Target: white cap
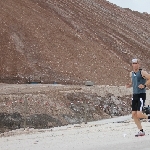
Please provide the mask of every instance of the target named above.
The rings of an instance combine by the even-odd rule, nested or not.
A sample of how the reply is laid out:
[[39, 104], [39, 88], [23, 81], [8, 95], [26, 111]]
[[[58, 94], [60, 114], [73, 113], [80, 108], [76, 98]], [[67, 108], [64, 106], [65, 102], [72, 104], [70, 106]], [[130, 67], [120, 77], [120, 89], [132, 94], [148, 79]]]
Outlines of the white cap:
[[138, 59], [132, 59], [132, 63], [138, 63]]

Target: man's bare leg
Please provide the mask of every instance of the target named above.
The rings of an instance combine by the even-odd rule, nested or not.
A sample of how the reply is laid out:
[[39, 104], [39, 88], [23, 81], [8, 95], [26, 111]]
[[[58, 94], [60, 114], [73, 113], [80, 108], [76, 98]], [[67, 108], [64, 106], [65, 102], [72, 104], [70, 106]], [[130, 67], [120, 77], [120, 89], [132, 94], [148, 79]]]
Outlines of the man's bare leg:
[[144, 113], [140, 111], [137, 111], [137, 117], [139, 118], [148, 119], [148, 116], [146, 114], [142, 114]]
[[137, 115], [138, 114], [137, 111], [132, 111], [132, 116], [136, 125], [137, 125], [138, 129], [141, 130], [142, 128], [141, 122]]
[[148, 119], [148, 117], [145, 113], [144, 115], [141, 111], [132, 111], [132, 116], [136, 125], [137, 125], [138, 129], [141, 130], [142, 128], [142, 127], [141, 123], [140, 118]]

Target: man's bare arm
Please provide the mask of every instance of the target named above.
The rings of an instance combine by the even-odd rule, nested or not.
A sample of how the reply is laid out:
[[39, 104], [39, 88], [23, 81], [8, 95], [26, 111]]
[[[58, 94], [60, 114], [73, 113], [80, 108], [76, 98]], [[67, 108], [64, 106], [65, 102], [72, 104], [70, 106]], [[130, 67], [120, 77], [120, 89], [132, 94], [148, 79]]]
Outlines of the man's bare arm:
[[128, 88], [132, 87], [132, 80], [131, 75], [132, 77], [132, 72], [130, 72], [130, 76], [131, 80], [130, 82], [126, 84], [126, 88]]
[[149, 85], [150, 85], [150, 73], [149, 75], [146, 71], [142, 71], [141, 73], [143, 78], [147, 79], [146, 80], [146, 83], [144, 85], [142, 84], [141, 83], [138, 87], [142, 89]]
[[149, 85], [150, 85], [150, 74], [149, 74], [145, 71], [140, 72], [142, 73], [142, 77], [146, 79], [147, 80], [145, 84], [146, 86]]
[[126, 84], [126, 88], [128, 88], [132, 87], [132, 83], [131, 82]]

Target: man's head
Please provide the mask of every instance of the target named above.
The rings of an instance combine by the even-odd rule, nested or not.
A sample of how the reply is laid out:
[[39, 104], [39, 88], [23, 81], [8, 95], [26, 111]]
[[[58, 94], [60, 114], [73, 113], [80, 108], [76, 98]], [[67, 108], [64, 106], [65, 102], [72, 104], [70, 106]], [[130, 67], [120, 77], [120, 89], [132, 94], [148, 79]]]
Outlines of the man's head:
[[137, 71], [138, 69], [139, 71], [140, 65], [140, 60], [138, 59], [132, 59], [132, 64], [133, 70]]

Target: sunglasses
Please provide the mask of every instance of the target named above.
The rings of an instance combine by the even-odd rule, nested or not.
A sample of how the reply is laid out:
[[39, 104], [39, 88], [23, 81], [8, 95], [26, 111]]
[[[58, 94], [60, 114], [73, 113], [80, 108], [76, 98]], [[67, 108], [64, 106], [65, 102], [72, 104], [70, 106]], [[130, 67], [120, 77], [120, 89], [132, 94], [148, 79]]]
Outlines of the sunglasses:
[[134, 64], [139, 64], [137, 63], [131, 63]]

